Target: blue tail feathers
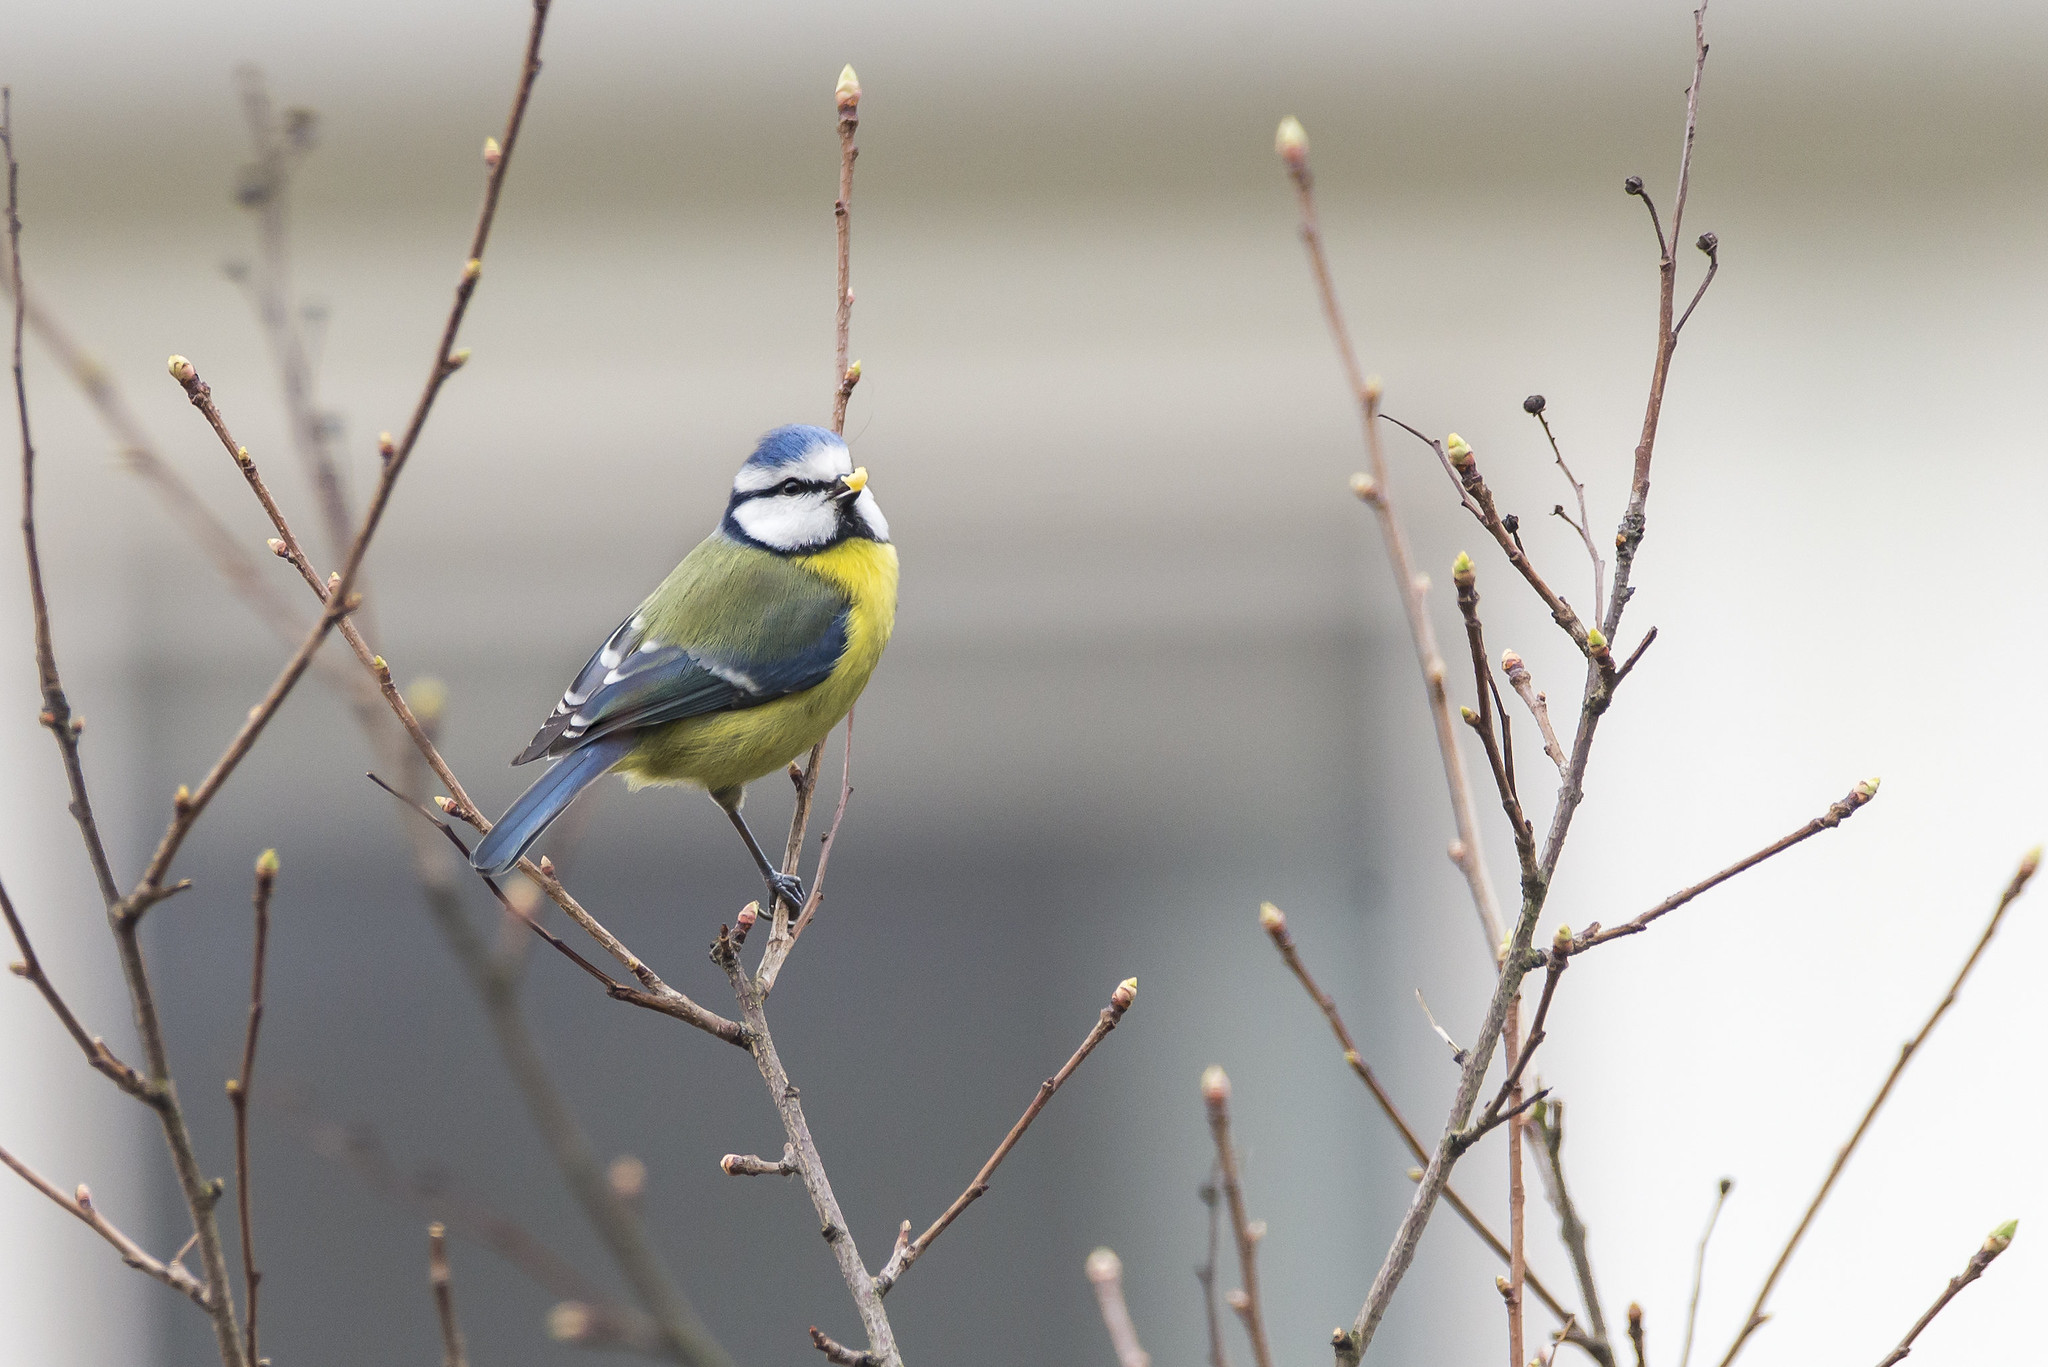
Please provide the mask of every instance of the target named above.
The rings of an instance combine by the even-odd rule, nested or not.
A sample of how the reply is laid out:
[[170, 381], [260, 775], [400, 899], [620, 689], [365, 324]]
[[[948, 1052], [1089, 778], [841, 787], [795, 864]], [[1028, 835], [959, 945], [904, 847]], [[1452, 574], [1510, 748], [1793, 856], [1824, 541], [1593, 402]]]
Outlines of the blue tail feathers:
[[471, 865], [486, 876], [498, 877], [509, 871], [546, 828], [567, 809], [579, 793], [610, 770], [640, 739], [630, 732], [603, 737], [575, 750], [539, 777], [518, 799], [471, 853]]

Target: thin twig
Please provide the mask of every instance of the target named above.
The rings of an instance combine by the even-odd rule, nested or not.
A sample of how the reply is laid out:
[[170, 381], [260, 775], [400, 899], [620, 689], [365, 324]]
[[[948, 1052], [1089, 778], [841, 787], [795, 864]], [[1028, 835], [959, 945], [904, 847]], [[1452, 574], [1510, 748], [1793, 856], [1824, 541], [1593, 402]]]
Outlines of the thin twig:
[[[1562, 1167], [1563, 1119], [1564, 1108], [1562, 1101], [1548, 1101], [1542, 1108], [1532, 1110], [1531, 1121], [1521, 1131], [1530, 1144], [1540, 1144], [1538, 1171], [1559, 1221], [1559, 1234], [1572, 1264], [1591, 1329], [1592, 1353], [1607, 1367], [1613, 1367], [1614, 1361], [1588, 1249], [1588, 1233], [1571, 1198]], [[1635, 1337], [1640, 1311], [1631, 1306], [1631, 1335]], [[1642, 1367], [1638, 1341], [1638, 1367]]]
[[850, 281], [850, 214], [853, 173], [858, 151], [855, 141], [862, 92], [852, 66], [845, 66], [835, 90], [841, 160], [835, 215], [837, 254], [837, 293], [835, 307], [835, 362], [833, 416], [833, 431], [843, 435], [847, 405], [861, 374], [859, 364], [850, 362], [850, 323], [854, 296]]
[[869, 1350], [883, 1367], [901, 1367], [901, 1359], [879, 1290], [866, 1269], [838, 1203], [802, 1109], [800, 1095], [782, 1065], [767, 1024], [763, 997], [740, 961], [737, 947], [724, 927], [712, 949], [712, 958], [727, 973], [747, 1027], [748, 1044], [784, 1127], [787, 1141], [797, 1152], [802, 1180], [869, 1338]]
[[767, 1175], [786, 1176], [796, 1174], [800, 1168], [793, 1146], [786, 1145], [782, 1158], [777, 1161], [771, 1162], [754, 1155], [726, 1154], [720, 1161], [720, 1167], [728, 1176], [754, 1176]]
[[277, 368], [294, 442], [307, 475], [315, 487], [331, 554], [342, 555], [349, 544], [353, 518], [333, 454], [331, 421], [321, 412], [315, 394], [315, 377], [292, 288], [287, 219], [291, 177], [299, 161], [313, 146], [314, 118], [310, 110], [292, 109], [279, 119], [260, 69], [245, 65], [236, 71], [244, 112], [256, 159], [243, 173], [236, 198], [257, 217], [260, 268], [247, 284]]
[[1910, 1061], [1957, 999], [1963, 985], [1995, 935], [2012, 903], [2019, 897], [2039, 867], [2042, 851], [2038, 846], [2025, 855], [1999, 899], [1987, 925], [1949, 987], [1914, 1037], [1901, 1048], [1900, 1054], [1846, 1143], [1840, 1148], [1823, 1181], [1779, 1255], [1758, 1294], [1741, 1330], [1722, 1359], [1719, 1367], [1729, 1367], [1754, 1332], [1764, 1323], [1767, 1300], [1803, 1237]]
[[1416, 572], [1403, 527], [1392, 502], [1387, 467], [1376, 420], [1382, 391], [1377, 379], [1367, 379], [1360, 366], [1335, 291], [1323, 244], [1313, 195], [1306, 136], [1291, 117], [1281, 125], [1278, 149], [1297, 191], [1301, 233], [1322, 307], [1348, 384], [1360, 411], [1371, 475], [1353, 477], [1352, 490], [1375, 511], [1422, 674], [1458, 835], [1452, 858], [1465, 878], [1476, 907], [1489, 958], [1495, 951], [1503, 935], [1498, 903], [1485, 862], [1476, 812], [1452, 722], [1446, 686], [1447, 671], [1426, 610], [1427, 581]]
[[1231, 1367], [1222, 1330], [1217, 1282], [1221, 1213], [1221, 1197], [1217, 1173], [1213, 1169], [1210, 1178], [1201, 1185], [1198, 1194], [1208, 1213], [1208, 1229], [1206, 1259], [1195, 1271], [1202, 1293], [1209, 1348], [1209, 1367]]
[[1644, 1313], [1639, 1303], [1632, 1302], [1628, 1308], [1627, 1316], [1629, 1337], [1634, 1351], [1635, 1367], [1647, 1367], [1645, 1343]]
[[1045, 1079], [1020, 1117], [962, 1193], [915, 1241], [899, 1242], [886, 1265], [874, 1280], [878, 1294], [884, 1295], [960, 1214], [989, 1189], [993, 1174], [1053, 1096], [1103, 1040], [1118, 1025], [1135, 1000], [1138, 980], [1131, 978], [1120, 982], [1083, 1042], [1054, 1075]]
[[443, 1367], [468, 1367], [463, 1335], [457, 1319], [453, 1300], [452, 1275], [445, 1244], [446, 1227], [437, 1222], [428, 1226], [429, 1264], [430, 1281], [440, 1327], [443, 1349]]
[[1690, 1352], [1693, 1343], [1697, 1315], [1703, 1284], [1704, 1264], [1708, 1246], [1720, 1214], [1733, 1185], [1732, 1179], [1725, 1177], [1718, 1182], [1716, 1197], [1697, 1249], [1695, 1267], [1689, 1300], [1679, 1367], [1688, 1367]]
[[[1703, 27], [1708, 0], [1702, 0], [1695, 12], [1695, 59], [1686, 99], [1686, 115], [1669, 238], [1659, 226], [1658, 342], [1641, 435], [1635, 448], [1629, 501], [1617, 533], [1615, 570], [1612, 587], [1601, 625], [1607, 638], [1612, 640], [1632, 591], [1629, 583], [1634, 559], [1646, 531], [1646, 508], [1652, 464], [1661, 411], [1678, 334], [1674, 325], [1675, 251], [1690, 190], [1690, 164], [1697, 126], [1700, 86], [1709, 49]], [[1630, 177], [1629, 190], [1651, 204], [1639, 178]], [[1654, 205], [1649, 208], [1655, 222]]]
[[125, 1263], [187, 1296], [202, 1309], [212, 1313], [213, 1305], [205, 1287], [174, 1258], [166, 1262], [150, 1255], [105, 1217], [93, 1202], [88, 1188], [81, 1183], [75, 1196], [67, 1195], [4, 1148], [0, 1148], [0, 1161], [52, 1201], [88, 1225], [120, 1253]]
[[1382, 415], [1430, 447], [1460, 493], [1461, 503], [1491, 536], [1512, 565], [1545, 603], [1554, 619], [1583, 653], [1591, 649], [1591, 631], [1570, 604], [1547, 583], [1528, 556], [1515, 529], [1498, 510], [1492, 490], [1480, 473], [1472, 447], [1454, 432], [1444, 441], [1439, 441], [1398, 419]]
[[[1261, 905], [1260, 923], [1292, 973], [1321, 1012], [1342, 1050], [1345, 1062], [1359, 1078], [1418, 1164], [1427, 1161], [1427, 1151], [1357, 1048], [1333, 1000], [1312, 977], [1301, 959], [1282, 910], [1270, 902]], [[1507, 1246], [1447, 1183], [1443, 1199], [1504, 1264], [1510, 1259]], [[1571, 1324], [1572, 1316], [1531, 1272], [1526, 1279], [1529, 1289], [1562, 1323]], [[1574, 1343], [1584, 1339], [1574, 1327]]]
[[199, 1243], [208, 1294], [203, 1305], [211, 1319], [224, 1367], [250, 1367], [243, 1350], [215, 1209], [221, 1190], [203, 1175], [171, 1076], [163, 1030], [138, 935], [139, 919], [128, 911], [146, 888], [154, 901], [172, 893], [145, 880], [126, 900], [119, 894], [95, 818], [78, 751], [81, 724], [69, 713], [55, 657], [34, 522], [34, 458], [22, 355], [24, 315], [18, 206], [18, 171], [11, 122], [11, 92], [0, 87], [0, 143], [7, 161], [9, 263], [13, 297], [13, 367], [22, 451], [22, 527], [35, 626], [37, 665], [45, 705], [40, 718], [58, 742], [72, 796], [71, 809], [81, 831], [114, 937], [143, 1050], [149, 1103], [157, 1114]]
[[1544, 750], [1562, 774], [1567, 768], [1568, 758], [1557, 738], [1549, 716], [1546, 695], [1535, 689], [1532, 677], [1520, 655], [1511, 648], [1503, 652], [1499, 667], [1507, 676], [1511, 687], [1523, 701], [1536, 721], [1543, 740]]
[[813, 1344], [835, 1367], [880, 1367], [881, 1359], [871, 1352], [853, 1349], [836, 1341], [815, 1326], [811, 1326], [808, 1331]]
[[[796, 941], [816, 916], [822, 904], [826, 873], [853, 790], [851, 779], [851, 749], [855, 708], [849, 708], [842, 737], [842, 785], [830, 825], [821, 838], [820, 856], [803, 906], [792, 922], [785, 919], [783, 902], [777, 899], [777, 914], [755, 980], [764, 997], [770, 993]], [[813, 750], [810, 764], [799, 782], [798, 810], [792, 821], [790, 849], [784, 871], [794, 873], [815, 786], [816, 769], [823, 750], [823, 741]]]
[[1822, 831], [1835, 828], [1872, 800], [1879, 790], [1879, 780], [1874, 778], [1859, 783], [1842, 799], [1830, 805], [1826, 811], [1794, 831], [1696, 884], [1674, 894], [1629, 922], [1609, 929], [1601, 929], [1596, 923], [1574, 940], [1566, 953], [1576, 954], [1612, 940], [1639, 933], [1656, 920], [1731, 878]]
[[1238, 1256], [1241, 1288], [1227, 1299], [1245, 1327], [1256, 1367], [1272, 1367], [1272, 1357], [1266, 1334], [1256, 1262], [1257, 1245], [1265, 1233], [1264, 1221], [1253, 1222], [1248, 1216], [1229, 1126], [1230, 1082], [1222, 1067], [1212, 1066], [1202, 1074], [1201, 1087], [1216, 1153], [1216, 1166], [1229, 1211], [1230, 1225]]
[[[1526, 1276], [1525, 1232], [1525, 1192], [1522, 1168], [1521, 1118], [1518, 1114], [1509, 1124], [1507, 1147], [1510, 1245], [1511, 1254], [1505, 1292], [1508, 1326], [1508, 1367], [1524, 1367], [1523, 1287]], [[1509, 1095], [1515, 1113], [1520, 1112], [1523, 1102], [1519, 1079], [1529, 1051], [1520, 1046], [1520, 1002], [1512, 1002], [1504, 1029], [1505, 1057], [1511, 1088]]]
[[244, 1328], [247, 1357], [252, 1364], [262, 1362], [258, 1350], [258, 1291], [261, 1278], [253, 1249], [253, 1213], [248, 1122], [249, 1104], [261, 1021], [264, 1010], [264, 982], [271, 904], [279, 863], [275, 850], [265, 850], [255, 863], [253, 899], [254, 923], [250, 1001], [239, 1074], [225, 1085], [234, 1115], [236, 1164], [236, 1197], [247, 1306]]
[[22, 958], [10, 966], [13, 972], [36, 987], [82, 1052], [89, 1064], [109, 1078], [126, 1093], [148, 1103], [154, 1099], [146, 1079], [135, 1069], [118, 1058], [100, 1036], [89, 1036], [47, 975], [4, 886], [0, 883], [0, 912], [4, 915]]
[[1916, 1338], [1962, 1289], [1979, 1278], [1993, 1261], [2008, 1247], [2016, 1232], [2017, 1221], [2008, 1221], [1993, 1231], [1982, 1246], [1974, 1252], [1964, 1270], [1952, 1279], [1930, 1307], [1912, 1327], [1898, 1345], [1879, 1363], [1877, 1367], [1893, 1367], [1909, 1355]]
[[1150, 1367], [1151, 1358], [1141, 1346], [1124, 1297], [1121, 1260], [1112, 1250], [1105, 1247], [1097, 1249], [1089, 1255], [1085, 1266], [1086, 1274], [1095, 1290], [1102, 1318], [1112, 1343], [1120, 1367]]
[[1557, 465], [1574, 492], [1579, 515], [1575, 522], [1560, 504], [1553, 512], [1580, 534], [1591, 562], [1595, 592], [1592, 601], [1597, 606], [1605, 597], [1604, 562], [1592, 535], [1583, 482], [1579, 481], [1564, 459], [1558, 442], [1547, 420], [1545, 398], [1541, 395], [1530, 395], [1524, 402], [1523, 409], [1538, 420], [1550, 445]]

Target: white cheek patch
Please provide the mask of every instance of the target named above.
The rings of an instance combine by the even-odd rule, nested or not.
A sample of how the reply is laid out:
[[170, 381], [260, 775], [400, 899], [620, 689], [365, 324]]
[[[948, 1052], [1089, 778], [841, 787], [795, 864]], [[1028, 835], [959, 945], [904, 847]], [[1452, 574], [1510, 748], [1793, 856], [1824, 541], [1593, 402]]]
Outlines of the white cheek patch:
[[782, 551], [793, 551], [830, 542], [837, 532], [837, 515], [825, 494], [809, 493], [750, 499], [737, 504], [731, 514], [746, 535], [760, 544]]
[[842, 444], [819, 442], [809, 447], [798, 460], [770, 466], [744, 465], [734, 479], [733, 491], [737, 493], [753, 492], [770, 488], [791, 477], [806, 482], [829, 482], [850, 474], [853, 467], [848, 449]]
[[864, 488], [854, 501], [854, 511], [875, 541], [886, 542], [890, 539], [888, 523], [871, 491]]

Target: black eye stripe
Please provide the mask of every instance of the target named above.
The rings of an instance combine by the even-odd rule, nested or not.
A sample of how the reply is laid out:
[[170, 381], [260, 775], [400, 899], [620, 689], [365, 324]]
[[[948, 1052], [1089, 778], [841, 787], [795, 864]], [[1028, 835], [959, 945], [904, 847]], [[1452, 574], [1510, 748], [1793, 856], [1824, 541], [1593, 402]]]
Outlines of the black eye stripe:
[[793, 480], [782, 481], [762, 489], [744, 491], [735, 495], [735, 502], [767, 497], [792, 496], [802, 493], [830, 493], [840, 486], [840, 481]]

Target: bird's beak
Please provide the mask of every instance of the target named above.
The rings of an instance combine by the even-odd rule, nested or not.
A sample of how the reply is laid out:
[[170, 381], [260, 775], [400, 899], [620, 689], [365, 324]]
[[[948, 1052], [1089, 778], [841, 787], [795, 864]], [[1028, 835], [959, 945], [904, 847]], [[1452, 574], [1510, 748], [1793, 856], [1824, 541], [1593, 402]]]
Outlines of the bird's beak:
[[867, 486], [868, 474], [864, 466], [857, 468], [850, 474], [841, 478], [844, 490], [834, 495], [835, 500], [846, 501], [855, 497]]

